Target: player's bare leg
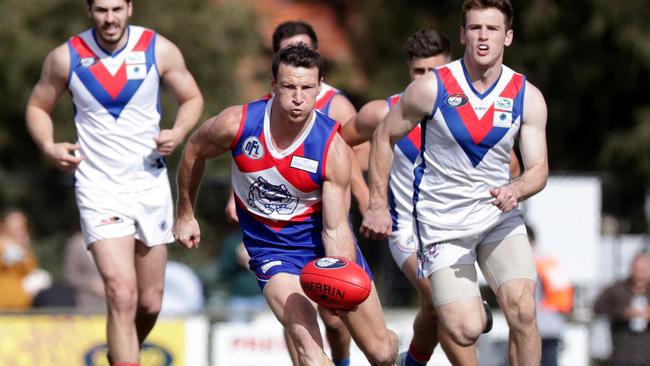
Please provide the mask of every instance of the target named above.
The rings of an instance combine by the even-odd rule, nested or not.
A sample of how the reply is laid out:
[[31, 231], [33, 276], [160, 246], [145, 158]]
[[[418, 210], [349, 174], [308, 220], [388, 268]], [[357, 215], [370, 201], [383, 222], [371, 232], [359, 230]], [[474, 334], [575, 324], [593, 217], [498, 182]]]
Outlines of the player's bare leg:
[[292, 361], [292, 365], [297, 366], [299, 366], [299, 364], [297, 352], [293, 343], [286, 330], [287, 329], [283, 330], [283, 336], [285, 340], [285, 343], [291, 359]]
[[160, 245], [149, 247], [138, 241], [136, 245], [135, 263], [137, 276], [138, 294], [138, 299], [135, 322], [140, 348], [154, 326], [158, 317], [161, 308], [164, 284], [164, 274], [167, 257], [167, 245]]
[[341, 362], [349, 361], [350, 355], [349, 351], [351, 342], [351, 335], [340, 317], [334, 315], [330, 312], [319, 307], [319, 313], [324, 323], [326, 336], [329, 343], [333, 362], [338, 365]]
[[401, 270], [417, 290], [420, 298], [420, 308], [413, 323], [413, 328], [414, 334], [410, 344], [409, 351], [413, 350], [422, 356], [420, 361], [428, 361], [434, 350], [439, 341], [443, 349], [448, 358], [453, 365], [469, 366], [478, 365], [475, 349], [474, 345], [466, 346], [461, 346], [455, 342], [439, 323], [438, 317], [434, 306], [429, 281], [427, 278], [422, 279], [417, 277], [417, 260], [415, 255], [411, 255], [404, 263]]
[[290, 337], [296, 353], [299, 365], [333, 365], [323, 350], [323, 344], [317, 320], [317, 312], [315, 306], [304, 294], [300, 286], [298, 275], [280, 273], [273, 276], [264, 287], [263, 293], [271, 309]]
[[361, 349], [368, 360], [374, 365], [394, 365], [397, 357], [398, 345], [398, 340], [396, 335], [393, 331], [386, 328], [383, 313], [374, 283], [373, 283], [370, 295], [364, 302], [360, 304], [356, 310], [346, 313], [340, 317], [346, 325], [357, 345]]
[[508, 354], [509, 364], [514, 366], [533, 365], [539, 365], [541, 358], [541, 340], [536, 323], [535, 314], [535, 301], [534, 296], [536, 283], [528, 279], [515, 279], [504, 282], [499, 288], [497, 296], [500, 306], [503, 310], [509, 326], [509, 350]]
[[136, 272], [134, 266], [134, 254], [135, 240], [130, 236], [125, 237], [106, 239], [95, 242], [90, 247], [101, 275], [104, 281], [107, 301], [107, 341], [112, 362], [119, 363], [131, 362], [136, 364], [139, 360], [139, 346], [137, 333], [135, 325], [135, 318], [137, 302], [137, 293]]

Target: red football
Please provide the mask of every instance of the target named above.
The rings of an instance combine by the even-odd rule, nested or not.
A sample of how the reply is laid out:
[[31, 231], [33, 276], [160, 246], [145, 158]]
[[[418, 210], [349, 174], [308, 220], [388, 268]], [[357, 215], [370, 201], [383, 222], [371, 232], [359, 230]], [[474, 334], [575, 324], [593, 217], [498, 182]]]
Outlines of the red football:
[[371, 282], [369, 277], [362, 267], [344, 257], [323, 257], [312, 261], [305, 265], [300, 274], [300, 283], [303, 290], [308, 297], [318, 304], [327, 308], [336, 309], [351, 310], [361, 303], [369, 296], [371, 288]]

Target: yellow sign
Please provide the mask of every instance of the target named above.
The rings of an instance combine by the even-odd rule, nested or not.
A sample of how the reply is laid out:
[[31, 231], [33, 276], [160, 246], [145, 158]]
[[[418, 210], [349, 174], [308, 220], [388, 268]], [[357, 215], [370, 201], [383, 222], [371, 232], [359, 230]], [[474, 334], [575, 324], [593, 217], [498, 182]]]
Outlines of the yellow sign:
[[[105, 333], [106, 321], [104, 316], [90, 315], [1, 315], [0, 320], [0, 365], [7, 366], [107, 366]], [[160, 319], [149, 336], [142, 350], [140, 366], [185, 366], [185, 328], [183, 319]]]

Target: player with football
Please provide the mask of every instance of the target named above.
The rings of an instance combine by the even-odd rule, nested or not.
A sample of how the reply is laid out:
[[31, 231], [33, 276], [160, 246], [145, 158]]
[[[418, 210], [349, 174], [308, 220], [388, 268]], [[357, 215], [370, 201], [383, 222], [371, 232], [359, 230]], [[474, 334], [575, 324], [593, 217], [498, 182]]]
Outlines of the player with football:
[[[314, 109], [322, 78], [322, 59], [317, 52], [303, 45], [284, 48], [273, 58], [272, 83], [273, 97], [227, 108], [218, 115], [206, 121], [191, 137], [185, 147], [178, 169], [178, 197], [176, 221], [173, 231], [176, 239], [188, 248], [197, 247], [200, 241], [200, 229], [194, 215], [197, 193], [207, 160], [230, 151], [233, 157], [231, 176], [244, 243], [251, 257], [250, 266], [270, 307], [295, 344], [300, 365], [333, 365], [324, 352], [314, 304], [306, 297], [299, 283], [299, 273], [306, 263], [324, 256], [341, 256], [349, 258], [369, 270], [356, 244], [348, 221], [350, 168], [346, 144], [339, 135], [339, 124]], [[373, 365], [393, 365], [397, 355], [397, 336], [386, 328], [376, 289], [373, 285], [369, 298], [359, 305], [356, 311], [339, 313], [356, 343]]]

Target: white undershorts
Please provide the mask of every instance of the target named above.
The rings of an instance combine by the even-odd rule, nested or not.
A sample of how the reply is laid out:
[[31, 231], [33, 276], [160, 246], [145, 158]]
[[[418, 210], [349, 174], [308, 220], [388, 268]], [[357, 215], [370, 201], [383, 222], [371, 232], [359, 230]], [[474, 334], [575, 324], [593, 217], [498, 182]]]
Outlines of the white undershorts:
[[418, 250], [418, 244], [413, 235], [412, 230], [401, 229], [390, 234], [388, 238], [388, 245], [393, 258], [399, 268], [402, 269], [404, 262], [411, 256], [416, 254]]
[[77, 203], [80, 214], [81, 229], [87, 246], [99, 240], [128, 236], [132, 236], [149, 247], [174, 242], [172, 233], [173, 217], [173, 203], [169, 182], [146, 190], [134, 192], [111, 192], [104, 190], [85, 187], [75, 189]]
[[[423, 274], [426, 278], [440, 269], [457, 265], [469, 264], [474, 265], [477, 258], [477, 246], [484, 244], [495, 243], [500, 242], [509, 237], [516, 235], [527, 235], [523, 219], [521, 215], [508, 215], [498, 221], [491, 227], [479, 233], [473, 233], [466, 236], [435, 243], [422, 242], [425, 246], [421, 261]], [[420, 232], [422, 240], [426, 240], [428, 229], [424, 223], [420, 223]]]

